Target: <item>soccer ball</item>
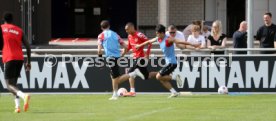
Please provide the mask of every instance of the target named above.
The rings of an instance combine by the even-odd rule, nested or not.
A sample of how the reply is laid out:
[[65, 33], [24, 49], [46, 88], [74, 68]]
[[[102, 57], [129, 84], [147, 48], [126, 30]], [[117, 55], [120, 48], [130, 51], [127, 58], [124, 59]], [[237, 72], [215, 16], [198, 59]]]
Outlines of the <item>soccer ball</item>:
[[121, 89], [118, 89], [117, 94], [118, 96], [122, 96], [128, 92], [127, 89], [123, 88], [119, 88]]
[[218, 89], [218, 94], [228, 94], [228, 88], [225, 86], [220, 86]]

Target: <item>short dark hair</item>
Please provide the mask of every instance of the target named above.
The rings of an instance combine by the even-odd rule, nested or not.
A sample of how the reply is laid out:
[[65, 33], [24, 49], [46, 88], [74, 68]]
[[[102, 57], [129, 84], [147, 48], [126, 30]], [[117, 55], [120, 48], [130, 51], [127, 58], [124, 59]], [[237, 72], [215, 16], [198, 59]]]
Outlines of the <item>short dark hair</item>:
[[272, 14], [269, 12], [267, 12], [263, 15], [267, 15], [271, 17], [272, 17]]
[[134, 27], [135, 30], [136, 28], [137, 27], [133, 24], [135, 23], [129, 22], [125, 25], [131, 27]]
[[3, 20], [8, 23], [12, 23], [13, 21], [13, 14], [9, 12], [5, 12], [3, 15]]
[[101, 28], [106, 29], [110, 27], [110, 25], [109, 21], [105, 20], [104, 19], [101, 23]]
[[134, 26], [132, 27], [136, 26], [131, 22], [129, 22], [125, 25], [130, 26]]
[[164, 25], [160, 24], [158, 25], [157, 25], [155, 30], [157, 31], [155, 32], [161, 33], [165, 33], [166, 29]]

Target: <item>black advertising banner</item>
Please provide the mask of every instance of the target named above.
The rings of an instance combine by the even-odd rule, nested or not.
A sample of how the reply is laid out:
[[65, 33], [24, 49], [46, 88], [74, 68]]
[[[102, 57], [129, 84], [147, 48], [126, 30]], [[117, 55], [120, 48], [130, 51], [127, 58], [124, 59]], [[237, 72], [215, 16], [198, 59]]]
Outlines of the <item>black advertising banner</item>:
[[[174, 80], [172, 82], [174, 87], [179, 91], [210, 92], [216, 92], [218, 87], [224, 85], [228, 87], [229, 91], [234, 92], [276, 92], [276, 61], [276, 57], [272, 56], [230, 56], [203, 56], [199, 57], [189, 56], [184, 56], [178, 57], [178, 68], [173, 72], [172, 76], [179, 76], [184, 82], [178, 85]], [[99, 58], [91, 56], [81, 56], [63, 55], [57, 57], [53, 55], [47, 55], [39, 57], [33, 57], [31, 62], [32, 68], [30, 72], [26, 72], [22, 67], [21, 76], [18, 80], [18, 87], [24, 91], [29, 92], [74, 92], [78, 93], [83, 92], [109, 92], [112, 90], [111, 81], [108, 68], [104, 65], [107, 63], [102, 63]], [[146, 80], [142, 80], [137, 77], [135, 83], [137, 92], [167, 92], [158, 81], [154, 79]], [[151, 57], [147, 62], [149, 71], [159, 71], [164, 65], [164, 59], [160, 57]], [[133, 59], [127, 58], [119, 58], [120, 66], [120, 73], [124, 75], [127, 70], [133, 63]], [[1, 62], [0, 77], [0, 92], [7, 92], [3, 69], [4, 65]], [[128, 88], [129, 86], [128, 80], [119, 86]]]

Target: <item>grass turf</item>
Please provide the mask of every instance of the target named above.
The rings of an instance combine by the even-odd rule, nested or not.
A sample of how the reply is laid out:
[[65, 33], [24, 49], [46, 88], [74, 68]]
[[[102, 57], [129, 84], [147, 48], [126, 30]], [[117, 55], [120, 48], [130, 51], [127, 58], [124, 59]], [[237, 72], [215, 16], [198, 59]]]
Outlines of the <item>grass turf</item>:
[[[276, 95], [238, 95], [234, 96], [228, 95], [205, 95], [183, 96], [172, 99], [167, 99], [167, 95], [144, 95], [138, 94], [136, 98], [130, 97], [123, 97], [116, 101], [109, 101], [108, 99], [111, 95], [92, 95], [32, 95], [29, 112], [22, 112], [18, 114], [13, 113], [14, 109], [14, 103], [12, 95], [2, 95], [0, 98], [0, 121], [110, 121], [177, 121], [251, 121], [276, 121]], [[21, 100], [21, 105], [24, 103]]]

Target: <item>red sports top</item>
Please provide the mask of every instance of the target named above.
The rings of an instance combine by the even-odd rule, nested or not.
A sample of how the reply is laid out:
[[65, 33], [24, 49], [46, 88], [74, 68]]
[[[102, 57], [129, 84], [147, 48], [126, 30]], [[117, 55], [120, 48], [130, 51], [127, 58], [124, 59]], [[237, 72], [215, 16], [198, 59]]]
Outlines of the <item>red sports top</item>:
[[[138, 48], [140, 49], [136, 49], [135, 46], [143, 43], [146, 41], [148, 41], [148, 39], [143, 33], [139, 32], [135, 32], [133, 35], [129, 34], [128, 37], [128, 50], [132, 49], [134, 54], [134, 58], [136, 59], [138, 58], [145, 57], [145, 54], [143, 49], [145, 48], [143, 47]], [[149, 44], [148, 47], [146, 54], [147, 53], [148, 56], [150, 54], [151, 44]]]
[[22, 40], [23, 34], [22, 29], [14, 25], [10, 24], [5, 24], [1, 25], [3, 35], [4, 43], [3, 49], [2, 52], [2, 59], [3, 63], [10, 62], [8, 61], [15, 60], [24, 60], [22, 49]]

